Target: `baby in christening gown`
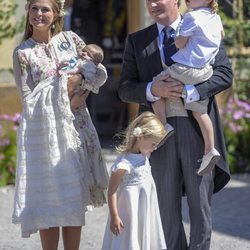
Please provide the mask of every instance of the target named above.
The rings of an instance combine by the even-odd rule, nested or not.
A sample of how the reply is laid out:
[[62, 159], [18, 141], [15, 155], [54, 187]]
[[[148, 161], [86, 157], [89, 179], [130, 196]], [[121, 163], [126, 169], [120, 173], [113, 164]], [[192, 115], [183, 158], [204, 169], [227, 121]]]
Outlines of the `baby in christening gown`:
[[[74, 57], [67, 61], [67, 60], [62, 63], [59, 72], [60, 76], [61, 75], [66, 73], [68, 75], [80, 73], [85, 80], [83, 85], [81, 88], [88, 90], [96, 94], [99, 92], [99, 88], [104, 84], [107, 78], [107, 74], [106, 71], [98, 70], [98, 65], [102, 63], [104, 56], [103, 50], [98, 45], [94, 44], [88, 44], [82, 49], [82, 53], [79, 60], [75, 57]], [[78, 93], [79, 88], [74, 91]]]

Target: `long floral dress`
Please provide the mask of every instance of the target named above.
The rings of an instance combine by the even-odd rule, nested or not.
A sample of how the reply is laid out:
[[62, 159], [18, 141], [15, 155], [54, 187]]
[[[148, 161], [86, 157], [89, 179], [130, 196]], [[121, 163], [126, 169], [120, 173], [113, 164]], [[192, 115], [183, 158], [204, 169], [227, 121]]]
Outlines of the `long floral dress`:
[[[67, 75], [58, 75], [58, 67], [64, 61], [79, 57], [85, 44], [74, 32], [61, 32], [53, 37], [49, 44], [39, 43], [30, 38], [16, 48], [13, 55], [14, 69], [16, 84], [21, 94], [23, 107], [22, 116], [18, 132], [18, 149], [13, 217], [13, 223], [21, 224], [22, 236], [27, 237], [41, 229], [60, 226], [81, 226], [85, 224], [85, 212], [89, 206], [100, 206], [107, 202], [105, 192], [108, 185], [108, 176], [106, 166], [102, 157], [100, 143], [86, 106], [81, 107], [73, 114], [70, 109], [70, 105], [67, 90]], [[101, 64], [97, 70], [97, 74], [106, 73], [105, 67]]]

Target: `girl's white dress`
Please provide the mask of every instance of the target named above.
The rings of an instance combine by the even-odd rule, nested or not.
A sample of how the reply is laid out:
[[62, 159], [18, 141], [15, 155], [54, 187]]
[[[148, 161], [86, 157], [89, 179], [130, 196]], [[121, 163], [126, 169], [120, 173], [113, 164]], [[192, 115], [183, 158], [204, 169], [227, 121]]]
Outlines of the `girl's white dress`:
[[[40, 229], [61, 226], [81, 226], [85, 224], [85, 211], [89, 205], [100, 206], [106, 203], [105, 193], [108, 183], [108, 174], [101, 153], [101, 148], [98, 137], [90, 116], [86, 107], [81, 107], [73, 114], [70, 109], [70, 105], [67, 90], [67, 75], [58, 76], [58, 68], [63, 60], [78, 57], [85, 44], [74, 32], [60, 32], [47, 44], [38, 43], [30, 38], [17, 47], [13, 56], [15, 78], [17, 86], [21, 94], [23, 107], [22, 116], [18, 132], [18, 149], [13, 217], [13, 223], [21, 224], [22, 236], [26, 237]], [[105, 67], [101, 68], [97, 70], [105, 71]]]
[[125, 174], [117, 192], [117, 206], [119, 215], [124, 225], [124, 229], [122, 229], [121, 234], [117, 236], [110, 231], [110, 216], [108, 219], [104, 236], [102, 250], [157, 250], [166, 249], [166, 247], [159, 210], [157, 194], [155, 184], [151, 172], [151, 167], [148, 158], [140, 154], [126, 154], [118, 157], [111, 169], [111, 171], [116, 171], [119, 169], [126, 169], [126, 174]]

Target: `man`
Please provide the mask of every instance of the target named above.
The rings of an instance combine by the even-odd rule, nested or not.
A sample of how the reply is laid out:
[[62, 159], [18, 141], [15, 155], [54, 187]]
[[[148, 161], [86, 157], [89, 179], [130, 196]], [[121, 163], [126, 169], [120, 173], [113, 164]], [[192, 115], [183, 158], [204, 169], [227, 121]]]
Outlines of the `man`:
[[[191, 114], [184, 110], [180, 97], [183, 89], [183, 84], [168, 76], [152, 79], [162, 71], [162, 60], [165, 60], [162, 44], [164, 39], [162, 29], [171, 26], [175, 31], [181, 19], [179, 12], [180, 0], [146, 0], [147, 10], [156, 23], [136, 33], [128, 35], [125, 48], [121, 78], [118, 91], [121, 98], [124, 102], [140, 103], [140, 112], [153, 109], [151, 105], [158, 97], [168, 98], [168, 122], [174, 127], [175, 131], [162, 146], [151, 155], [152, 172], [156, 183], [163, 227], [168, 250], [194, 249], [207, 250], [210, 246], [212, 225], [211, 216], [211, 202], [212, 194], [223, 188], [230, 179], [229, 169], [226, 160], [225, 144], [220, 124], [218, 111], [214, 95], [230, 87], [232, 83], [232, 70], [222, 42], [213, 66], [214, 74], [209, 80], [193, 87], [187, 90], [189, 101], [202, 100], [209, 97], [208, 113], [212, 121], [215, 132], [215, 145], [221, 155], [220, 159], [215, 168], [214, 172], [199, 177], [197, 173], [204, 150], [204, 144], [199, 127]], [[183, 193], [183, 187], [187, 197], [190, 219], [190, 241], [188, 247], [182, 221], [181, 208], [181, 201]]]

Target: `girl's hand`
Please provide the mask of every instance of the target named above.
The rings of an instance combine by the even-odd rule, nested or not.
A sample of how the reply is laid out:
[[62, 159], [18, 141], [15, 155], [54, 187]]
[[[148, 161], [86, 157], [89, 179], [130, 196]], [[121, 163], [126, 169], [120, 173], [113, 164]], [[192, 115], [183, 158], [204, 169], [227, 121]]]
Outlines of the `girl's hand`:
[[119, 216], [113, 216], [115, 217], [111, 217], [110, 228], [111, 232], [115, 235], [117, 236], [118, 235], [122, 232], [121, 231], [124, 227], [123, 223]]

